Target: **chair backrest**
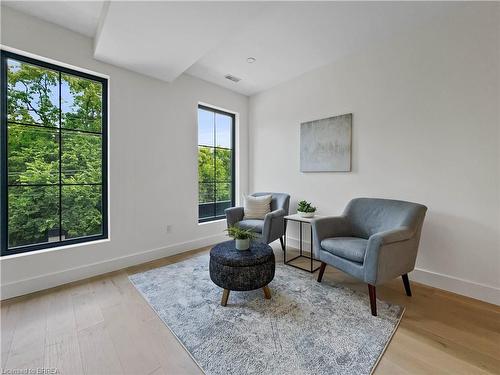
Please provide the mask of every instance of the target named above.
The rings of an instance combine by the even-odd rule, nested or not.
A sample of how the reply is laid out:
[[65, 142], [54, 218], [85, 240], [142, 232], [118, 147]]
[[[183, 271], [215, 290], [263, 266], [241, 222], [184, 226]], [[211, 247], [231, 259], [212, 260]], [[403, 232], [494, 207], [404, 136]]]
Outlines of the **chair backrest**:
[[265, 192], [258, 192], [251, 194], [251, 195], [255, 197], [266, 195], [272, 195], [271, 206], [271, 211], [274, 211], [282, 208], [287, 216], [289, 213], [289, 209], [290, 195], [285, 193]]
[[419, 204], [405, 201], [375, 198], [357, 198], [350, 201], [345, 210], [344, 214], [348, 219], [351, 225], [352, 236], [367, 238], [376, 233], [393, 229], [404, 226], [408, 227], [418, 233], [421, 228], [427, 210], [426, 206]]

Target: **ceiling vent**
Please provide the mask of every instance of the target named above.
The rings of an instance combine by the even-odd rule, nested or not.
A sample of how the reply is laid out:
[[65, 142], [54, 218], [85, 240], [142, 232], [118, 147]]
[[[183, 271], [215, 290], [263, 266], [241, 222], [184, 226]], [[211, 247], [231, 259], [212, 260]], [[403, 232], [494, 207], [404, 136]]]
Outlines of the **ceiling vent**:
[[240, 81], [241, 79], [232, 75], [228, 74], [227, 75], [223, 76], [227, 79], [236, 83]]

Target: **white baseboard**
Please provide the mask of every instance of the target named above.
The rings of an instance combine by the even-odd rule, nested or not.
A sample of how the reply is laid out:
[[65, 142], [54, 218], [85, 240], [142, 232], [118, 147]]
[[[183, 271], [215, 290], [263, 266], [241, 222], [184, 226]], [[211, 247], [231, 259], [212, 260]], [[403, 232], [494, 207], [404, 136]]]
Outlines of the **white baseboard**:
[[210, 245], [227, 240], [227, 237], [223, 234], [218, 234], [189, 241], [175, 244], [165, 247], [139, 252], [132, 254], [78, 267], [67, 269], [59, 272], [49, 273], [30, 278], [19, 280], [1, 285], [1, 296], [2, 300], [38, 291], [75, 281], [122, 269], [128, 267], [172, 255]]
[[471, 281], [419, 268], [414, 268], [416, 269], [409, 274], [410, 279], [417, 282], [434, 287], [483, 301], [497, 305], [500, 305], [500, 289], [492, 286]]
[[[500, 305], [500, 289], [489, 285], [482, 284], [448, 275], [435, 272], [416, 267], [409, 275], [410, 279], [417, 282], [440, 289], [469, 297], [497, 305]], [[299, 240], [295, 238], [287, 237], [287, 245], [295, 248], [299, 248]], [[303, 240], [303, 250], [309, 253], [310, 247], [310, 242]]]

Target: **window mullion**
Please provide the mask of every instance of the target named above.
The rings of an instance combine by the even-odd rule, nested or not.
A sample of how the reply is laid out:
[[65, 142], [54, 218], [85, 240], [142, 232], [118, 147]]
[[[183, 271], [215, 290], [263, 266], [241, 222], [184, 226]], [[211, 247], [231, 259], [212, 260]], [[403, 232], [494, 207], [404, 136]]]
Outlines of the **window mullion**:
[[216, 182], [217, 178], [217, 165], [216, 160], [217, 156], [216, 141], [216, 129], [217, 131], [216, 124], [216, 115], [214, 111], [213, 115], [214, 139], [214, 147], [213, 151], [214, 155], [214, 180], [213, 178], [214, 184], [214, 195], [213, 200], [214, 204], [213, 205], [214, 217], [216, 217], [217, 211], [217, 206], [216, 208], [217, 202], [217, 198], [216, 200], [217, 194], [217, 186]]
[[62, 79], [62, 75], [60, 70], [59, 73], [59, 130], [59, 241], [62, 241], [62, 83], [61, 85]]
[[8, 188], [7, 184], [8, 180], [8, 172], [7, 149], [8, 145], [7, 114], [7, 89], [8, 85], [7, 80], [7, 59], [2, 50], [0, 57], [1, 65], [0, 69], [1, 79], [0, 98], [2, 106], [4, 110], [1, 114], [0, 141], [0, 170], [2, 170], [0, 178], [1, 182], [0, 211], [0, 226], [0, 244], [1, 254], [2, 256], [8, 247]]
[[[23, 126], [40, 128], [49, 129], [58, 129], [51, 126], [44, 125], [33, 123], [34, 124], [8, 120], [7, 123], [10, 124], [23, 125]], [[101, 135], [102, 137], [102, 132], [97, 132], [78, 129], [65, 128], [65, 132], [66, 131], [81, 133], [86, 134]]]

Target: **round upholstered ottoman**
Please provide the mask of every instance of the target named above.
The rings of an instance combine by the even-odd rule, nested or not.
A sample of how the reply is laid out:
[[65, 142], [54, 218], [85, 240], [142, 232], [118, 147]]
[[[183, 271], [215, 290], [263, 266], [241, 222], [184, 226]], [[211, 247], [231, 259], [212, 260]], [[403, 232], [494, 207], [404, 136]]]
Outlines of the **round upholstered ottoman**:
[[266, 299], [272, 298], [268, 285], [273, 280], [275, 272], [275, 258], [272, 249], [269, 245], [258, 242], [252, 242], [249, 250], [243, 251], [236, 250], [235, 245], [235, 240], [225, 242], [215, 245], [210, 252], [210, 263], [209, 267], [211, 280], [217, 285], [224, 289], [221, 305], [226, 306], [230, 291], [247, 291], [262, 288]]

